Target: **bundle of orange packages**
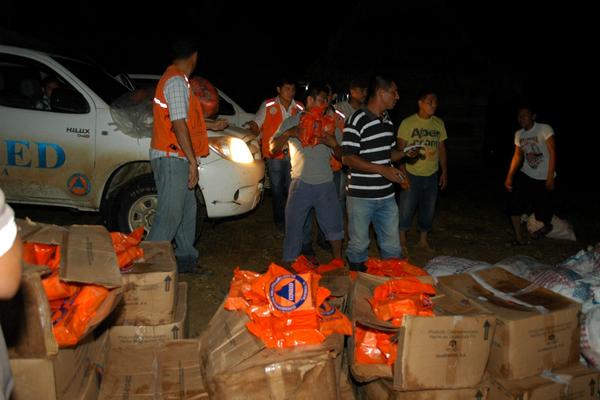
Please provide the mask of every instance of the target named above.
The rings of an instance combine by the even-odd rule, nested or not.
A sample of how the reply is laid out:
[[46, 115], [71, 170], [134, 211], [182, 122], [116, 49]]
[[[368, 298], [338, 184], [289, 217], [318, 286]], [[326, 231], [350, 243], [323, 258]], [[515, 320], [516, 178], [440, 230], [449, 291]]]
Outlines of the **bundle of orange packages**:
[[433, 304], [430, 297], [435, 295], [436, 291], [432, 285], [424, 283], [413, 277], [398, 279], [392, 279], [375, 288], [372, 299], [370, 301], [373, 311], [378, 318], [384, 321], [388, 321], [397, 326], [402, 326], [403, 315], [426, 316], [433, 316]]
[[330, 294], [329, 290], [319, 286], [320, 275], [313, 272], [294, 274], [279, 266], [272, 263], [266, 273], [262, 275], [254, 272], [235, 269], [228, 297], [225, 302], [225, 308], [229, 310], [242, 310], [251, 318], [246, 326], [251, 333], [260, 338], [268, 348], [286, 348], [308, 344], [317, 344], [323, 342], [326, 336], [335, 333], [350, 335], [353, 327], [347, 317], [336, 308], [329, 305], [326, 301]]
[[[61, 259], [60, 252], [60, 246], [37, 243], [28, 242], [24, 244], [23, 260], [31, 264], [48, 266], [51, 270], [51, 274], [42, 279], [42, 284], [51, 309], [52, 315], [53, 332], [57, 342], [60, 347], [72, 346], [78, 343], [95, 313], [108, 295], [108, 289], [98, 285], [63, 282], [59, 276], [59, 268]], [[128, 268], [134, 260], [143, 256], [143, 250], [138, 247], [143, 232], [142, 228], [127, 235], [116, 232], [111, 233], [114, 248], [121, 269]]]
[[[434, 286], [421, 282], [417, 277], [406, 277], [399, 279], [392, 279], [378, 286], [374, 290], [372, 299], [369, 300], [373, 310], [378, 319], [389, 322], [395, 326], [401, 327], [404, 315], [425, 316], [434, 316], [432, 297], [436, 292]], [[395, 361], [397, 350], [397, 345], [393, 339], [395, 334], [381, 331], [374, 329], [355, 326], [355, 359], [357, 363], [374, 364], [384, 364], [392, 365]]]
[[383, 260], [375, 258], [369, 258], [365, 263], [368, 273], [372, 275], [392, 277], [405, 277], [428, 276], [427, 272], [421, 268], [411, 264], [405, 259], [398, 259], [396, 258]]
[[355, 353], [355, 362], [363, 364], [382, 364], [393, 365], [396, 359], [397, 353], [397, 345], [395, 342], [395, 334], [381, 331], [371, 328], [363, 327], [358, 324], [355, 328], [355, 335], [354, 337], [356, 350]]

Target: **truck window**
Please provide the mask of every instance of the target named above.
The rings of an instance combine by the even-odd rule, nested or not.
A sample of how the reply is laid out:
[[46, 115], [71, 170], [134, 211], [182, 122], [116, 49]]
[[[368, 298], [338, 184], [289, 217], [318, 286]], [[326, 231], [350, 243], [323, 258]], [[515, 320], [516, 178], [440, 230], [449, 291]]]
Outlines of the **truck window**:
[[73, 89], [57, 73], [46, 66], [29, 58], [7, 54], [2, 54], [0, 57], [0, 104], [9, 107], [29, 109], [37, 109], [43, 111], [52, 111], [50, 105], [50, 97], [53, 89], [60, 87], [67, 89]]
[[115, 100], [130, 90], [109, 74], [98, 66], [69, 58], [57, 57], [55, 55], [54, 59], [63, 65], [68, 69], [109, 105]]

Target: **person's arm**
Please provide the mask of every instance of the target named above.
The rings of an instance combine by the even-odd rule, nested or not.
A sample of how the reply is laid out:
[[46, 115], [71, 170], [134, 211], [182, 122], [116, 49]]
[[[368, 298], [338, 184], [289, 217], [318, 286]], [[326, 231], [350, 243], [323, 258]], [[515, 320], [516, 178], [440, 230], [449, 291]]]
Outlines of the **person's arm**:
[[438, 147], [439, 166], [441, 171], [439, 179], [439, 186], [442, 191], [447, 185], [447, 153], [445, 143], [445, 141], [440, 141]]
[[22, 243], [19, 236], [17, 234], [10, 249], [0, 257], [0, 299], [10, 299], [15, 295], [20, 285], [22, 270]]
[[228, 127], [229, 123], [226, 119], [222, 118], [218, 118], [220, 119], [212, 120], [207, 120], [205, 121], [207, 129], [209, 129], [215, 131], [221, 131]]
[[513, 186], [513, 179], [515, 174], [517, 170], [521, 164], [523, 157], [523, 152], [520, 147], [515, 145], [515, 151], [512, 158], [506, 179], [504, 185], [507, 190], [511, 193]]
[[260, 130], [264, 122], [266, 114], [266, 102], [263, 102], [259, 108], [255, 116], [254, 120], [247, 121], [244, 125], [255, 134], [260, 134]]
[[546, 189], [549, 191], [553, 191], [555, 186], [554, 180], [556, 163], [556, 145], [555, 141], [554, 136], [550, 136], [546, 141], [546, 143], [548, 150], [549, 158], [548, 169], [548, 173], [546, 181]]
[[10, 206], [6, 204], [3, 192], [0, 189], [0, 299], [9, 299], [14, 296], [18, 289], [20, 284], [22, 271], [22, 245], [14, 219], [14, 213]]
[[296, 126], [285, 131], [281, 134], [275, 135], [270, 139], [270, 152], [274, 154], [281, 153], [286, 146], [289, 138], [293, 137], [297, 137], [298, 133], [298, 127]]
[[385, 178], [390, 181], [400, 183], [404, 178], [404, 174], [398, 169], [392, 166], [388, 166], [372, 163], [365, 160], [359, 156], [354, 154], [352, 155], [342, 155], [342, 163], [353, 169], [372, 173], [376, 173], [383, 176]]
[[188, 128], [186, 121], [182, 119], [178, 120], [172, 122], [172, 127], [179, 145], [179, 146], [185, 155], [189, 163], [188, 172], [188, 188], [192, 189], [197, 185], [199, 177], [198, 172], [198, 164], [194, 153]]

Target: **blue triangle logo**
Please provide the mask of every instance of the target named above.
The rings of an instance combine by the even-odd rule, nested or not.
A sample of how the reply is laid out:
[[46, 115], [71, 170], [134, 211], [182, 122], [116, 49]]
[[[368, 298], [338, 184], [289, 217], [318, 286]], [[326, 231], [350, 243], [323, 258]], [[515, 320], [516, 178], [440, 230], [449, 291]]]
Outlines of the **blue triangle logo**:
[[289, 283], [284, 286], [278, 291], [275, 293], [279, 296], [288, 300], [292, 302], [295, 302], [295, 281], [290, 281]]
[[81, 177], [78, 177], [73, 185], [74, 188], [79, 188], [84, 189], [85, 187], [84, 183]]

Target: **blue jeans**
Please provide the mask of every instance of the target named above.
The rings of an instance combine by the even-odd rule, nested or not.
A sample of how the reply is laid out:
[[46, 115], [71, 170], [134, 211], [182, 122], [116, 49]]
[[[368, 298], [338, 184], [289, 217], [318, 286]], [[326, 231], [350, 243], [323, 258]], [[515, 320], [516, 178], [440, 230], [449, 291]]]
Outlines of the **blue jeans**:
[[188, 161], [176, 158], [163, 157], [150, 160], [158, 194], [158, 205], [151, 229], [146, 238], [149, 241], [170, 241], [174, 239], [176, 244], [175, 254], [179, 272], [190, 272], [197, 266], [198, 252], [194, 246], [196, 226], [196, 218], [197, 206], [194, 190], [189, 190], [187, 186], [188, 170]]
[[284, 242], [283, 261], [294, 261], [301, 253], [304, 237], [304, 228], [310, 212], [314, 208], [317, 217], [317, 221], [324, 233], [327, 240], [342, 240], [344, 236], [341, 214], [337, 201], [337, 194], [332, 182], [314, 185], [305, 183], [299, 179], [294, 179], [291, 183], [286, 209], [286, 232]]
[[381, 259], [398, 258], [402, 257], [398, 227], [398, 209], [394, 196], [379, 200], [373, 199], [369, 199], [347, 196], [348, 227], [349, 241], [346, 252], [348, 260], [353, 263], [361, 263], [366, 261], [368, 257], [368, 250], [370, 242], [369, 233], [369, 227], [372, 222], [375, 231], [380, 252]]
[[399, 204], [400, 217], [399, 222], [399, 231], [408, 231], [411, 226], [413, 216], [418, 206], [418, 229], [422, 232], [427, 232], [431, 231], [438, 192], [438, 173], [428, 176], [419, 176], [408, 174], [410, 181], [410, 190], [404, 190], [400, 193]]
[[[343, 227], [343, 215], [346, 209], [345, 204], [346, 196], [345, 187], [347, 179], [345, 173], [341, 170], [333, 172], [333, 181], [337, 194], [341, 212], [342, 224]], [[303, 254], [306, 251], [314, 253], [312, 249], [312, 235], [313, 223], [314, 209], [311, 209], [303, 228]], [[324, 232], [317, 223], [317, 239], [318, 243], [326, 241]]]
[[271, 187], [273, 215], [274, 224], [283, 231], [285, 224], [285, 209], [291, 178], [291, 164], [289, 159], [266, 159]]

